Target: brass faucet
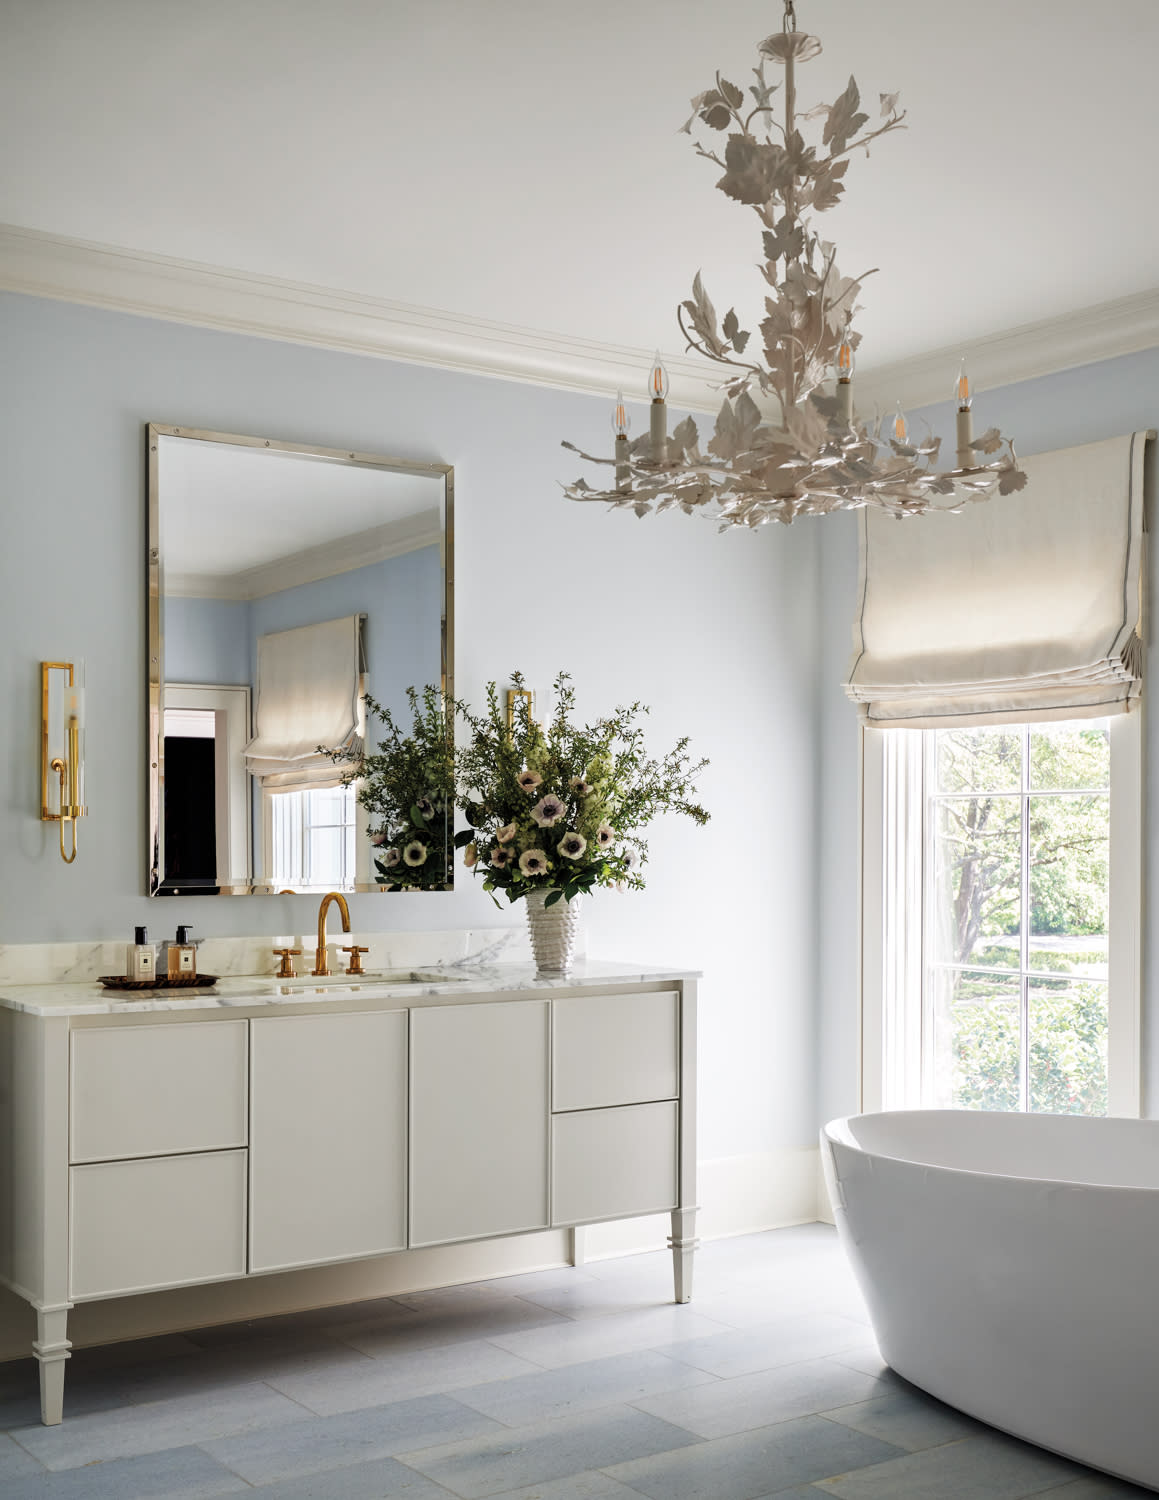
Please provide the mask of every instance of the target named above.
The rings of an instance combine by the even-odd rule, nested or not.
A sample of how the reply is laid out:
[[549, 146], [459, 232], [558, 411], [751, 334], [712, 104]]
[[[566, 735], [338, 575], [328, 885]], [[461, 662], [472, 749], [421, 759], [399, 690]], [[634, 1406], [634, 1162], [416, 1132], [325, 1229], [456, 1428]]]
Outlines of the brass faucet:
[[327, 965], [326, 926], [326, 918], [331, 903], [337, 903], [341, 914], [343, 932], [348, 934], [351, 930], [348, 904], [343, 895], [337, 892], [330, 892], [324, 896], [320, 904], [318, 920], [317, 945], [314, 968], [311, 972], [315, 976], [327, 976], [330, 972]]

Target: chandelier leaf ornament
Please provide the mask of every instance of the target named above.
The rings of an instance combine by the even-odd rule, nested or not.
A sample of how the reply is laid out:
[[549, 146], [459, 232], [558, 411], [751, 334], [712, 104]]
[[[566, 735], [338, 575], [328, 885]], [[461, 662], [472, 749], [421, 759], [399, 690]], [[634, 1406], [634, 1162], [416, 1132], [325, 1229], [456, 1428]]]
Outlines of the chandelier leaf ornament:
[[[840, 202], [851, 155], [904, 125], [897, 94], [880, 94], [878, 123], [871, 123], [853, 77], [835, 103], [797, 112], [796, 68], [821, 52], [820, 40], [797, 29], [793, 0], [786, 0], [782, 30], [759, 43], [760, 61], [747, 92], [717, 74], [714, 86], [692, 100], [693, 113], [683, 128], [690, 136], [696, 123], [717, 135], [711, 147], [694, 139], [696, 152], [721, 170], [717, 189], [753, 210], [761, 222], [767, 290], [759, 333], [763, 364], [752, 359], [753, 330], [743, 329], [733, 308], [721, 320], [698, 274], [676, 317], [687, 346], [718, 366], [725, 398], [705, 449], [692, 417], [667, 432], [667, 376], [658, 354], [649, 379], [650, 431], [630, 441], [628, 411], [621, 392], [613, 413], [614, 453], [604, 458], [563, 443], [589, 462], [614, 468], [614, 486], [598, 490], [581, 478], [564, 489], [568, 498], [634, 510], [638, 517], [675, 508], [716, 517], [722, 530], [871, 505], [900, 516], [959, 509], [964, 502], [1017, 491], [1027, 483], [1012, 445], [995, 427], [973, 436], [970, 384], [963, 365], [953, 388], [957, 411], [956, 467], [938, 471], [939, 438], [913, 438], [902, 413], [864, 425], [853, 413], [853, 378], [859, 335], [853, 328], [862, 281], [872, 272], [845, 278], [837, 268], [834, 247], [814, 230], [813, 217]], [[785, 70], [782, 84], [765, 76], [770, 62]]]

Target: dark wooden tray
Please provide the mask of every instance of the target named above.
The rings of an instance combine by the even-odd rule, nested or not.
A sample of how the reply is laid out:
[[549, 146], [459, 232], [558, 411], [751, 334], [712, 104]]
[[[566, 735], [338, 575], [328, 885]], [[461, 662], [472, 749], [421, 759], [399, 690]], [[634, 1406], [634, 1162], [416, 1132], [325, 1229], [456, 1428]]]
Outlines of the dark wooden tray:
[[144, 980], [131, 979], [126, 976], [99, 976], [99, 983], [106, 988], [125, 991], [156, 990], [170, 988], [190, 988], [211, 987], [217, 983], [218, 976], [205, 974], [172, 978], [160, 976]]

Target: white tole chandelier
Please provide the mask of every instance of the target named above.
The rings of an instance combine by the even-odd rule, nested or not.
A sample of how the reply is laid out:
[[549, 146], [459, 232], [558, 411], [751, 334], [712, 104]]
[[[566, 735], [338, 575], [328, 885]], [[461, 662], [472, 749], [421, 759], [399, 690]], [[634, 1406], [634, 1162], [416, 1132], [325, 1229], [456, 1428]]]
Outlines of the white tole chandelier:
[[[705, 452], [691, 417], [667, 432], [667, 377], [658, 355], [650, 377], [650, 431], [632, 441], [622, 392], [613, 413], [614, 455], [601, 458], [564, 443], [586, 460], [614, 469], [614, 486], [597, 490], [581, 478], [565, 488], [568, 498], [632, 509], [640, 516], [673, 508], [714, 516], [724, 529], [872, 505], [901, 516], [959, 508], [963, 502], [1017, 491], [1026, 483], [1011, 442], [995, 428], [973, 436], [970, 385], [963, 366], [953, 387], [957, 410], [957, 466], [948, 472], [936, 469], [940, 438], [912, 438], [902, 413], [864, 425], [853, 411], [853, 374], [859, 335], [852, 326], [863, 279], [840, 275], [833, 247], [812, 228], [812, 217], [839, 202], [851, 154], [903, 124], [897, 94], [880, 94], [880, 123], [872, 127], [853, 78], [836, 102], [797, 113], [795, 68], [821, 52], [819, 39], [797, 30], [793, 0], [786, 0], [782, 30], [759, 43], [760, 61], [747, 92], [716, 74], [715, 86], [695, 98], [686, 131], [697, 121], [724, 139], [711, 150], [698, 140], [694, 149], [723, 171], [716, 185], [727, 196], [752, 208], [763, 225], [765, 316], [759, 326], [764, 363], [745, 358], [752, 338], [731, 309], [720, 322], [698, 274], [676, 317], [687, 345], [722, 368], [725, 398]], [[767, 81], [769, 61], [784, 67], [783, 84]], [[820, 126], [820, 142], [808, 145], [802, 129]], [[773, 97], [780, 91], [783, 124]]]

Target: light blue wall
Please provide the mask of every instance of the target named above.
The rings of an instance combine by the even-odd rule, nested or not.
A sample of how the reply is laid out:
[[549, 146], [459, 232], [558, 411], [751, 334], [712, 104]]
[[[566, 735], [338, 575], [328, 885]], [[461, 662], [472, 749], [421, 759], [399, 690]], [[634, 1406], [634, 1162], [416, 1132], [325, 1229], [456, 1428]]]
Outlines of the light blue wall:
[[[637, 697], [652, 705], [648, 743], [660, 752], [685, 733], [712, 762], [701, 789], [714, 820], [702, 831], [679, 819], [653, 825], [648, 890], [592, 897], [585, 918], [589, 951], [606, 958], [654, 960], [702, 969], [700, 1153], [709, 1158], [812, 1143], [815, 1119], [817, 651], [818, 529], [800, 526], [718, 537], [712, 524], [674, 513], [646, 520], [564, 500], [559, 487], [581, 470], [561, 439], [598, 450], [609, 442], [607, 400], [7, 294], [0, 298], [0, 504], [4, 506], [0, 594], [0, 943], [125, 937], [136, 923], [192, 923], [205, 935], [309, 932], [318, 903], [292, 896], [149, 900], [145, 898], [145, 424], [150, 421], [454, 464], [456, 484], [456, 671], [459, 694], [479, 703], [483, 684], [521, 668], [541, 693], [562, 667], [572, 671], [584, 718]], [[88, 665], [87, 802], [76, 865], [61, 864], [52, 828], [38, 821], [38, 661], [80, 654]], [[351, 897], [353, 924], [361, 931], [521, 925], [521, 911], [497, 911], [478, 883], [462, 878], [454, 893]]]
[[[818, 836], [823, 903], [820, 918], [820, 999], [817, 1046], [819, 1122], [855, 1111], [858, 1104], [858, 733], [856, 712], [840, 689], [848, 665], [857, 578], [857, 528], [853, 516], [827, 518], [822, 522], [821, 731], [822, 762]], [[1159, 350], [1151, 350], [978, 394], [975, 405], [977, 431], [995, 424], [1014, 439], [1019, 453], [1026, 456], [1159, 425]], [[1147, 642], [1149, 683], [1144, 710], [1146, 880], [1144, 910], [1143, 1052], [1145, 1113], [1159, 1114], [1159, 943], [1149, 939], [1159, 931], [1159, 880], [1149, 878], [1159, 855], [1159, 761], [1146, 747], [1153, 744], [1159, 703], [1153, 624]], [[943, 453], [954, 449], [953, 411], [948, 401], [914, 413], [943, 438]], [[1150, 599], [1159, 599], [1159, 549], [1151, 547]], [[1152, 462], [1148, 488], [1149, 516], [1155, 515], [1155, 466]]]
[[252, 634], [251, 605], [249, 601], [176, 597], [166, 597], [163, 605], [164, 673], [167, 682], [224, 685], [252, 685]]

